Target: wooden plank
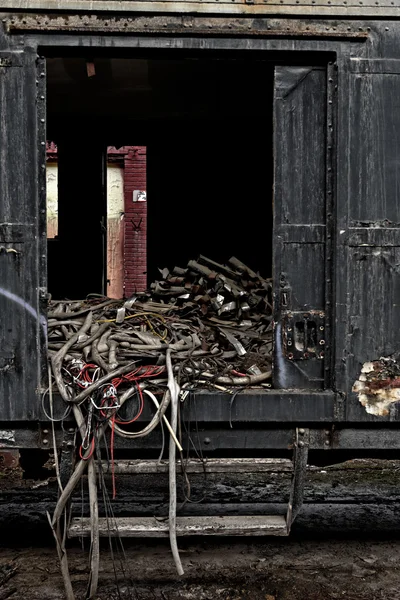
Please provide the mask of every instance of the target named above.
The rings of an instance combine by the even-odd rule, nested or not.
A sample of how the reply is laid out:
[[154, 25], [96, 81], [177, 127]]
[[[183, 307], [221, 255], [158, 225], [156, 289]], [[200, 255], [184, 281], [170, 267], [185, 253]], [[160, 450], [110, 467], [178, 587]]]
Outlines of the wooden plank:
[[[263, 535], [280, 536], [288, 536], [285, 518], [279, 515], [271, 516], [252, 516], [239, 517], [235, 516], [225, 517], [177, 517], [177, 535], [181, 536], [204, 535], [232, 536], [241, 535], [259, 536]], [[158, 520], [152, 517], [139, 517], [137, 518], [118, 518], [108, 523], [106, 518], [100, 518], [99, 528], [101, 536], [124, 537], [165, 537], [169, 536], [168, 522]], [[75, 537], [86, 537], [90, 535], [90, 518], [74, 518], [71, 523], [68, 534], [70, 538]]]
[[[292, 471], [292, 461], [288, 459], [253, 458], [245, 459], [240, 458], [236, 459], [219, 459], [207, 458], [203, 461], [195, 459], [189, 460], [185, 466], [185, 472], [190, 473], [252, 473]], [[168, 472], [168, 461], [164, 460], [160, 462], [149, 460], [120, 460], [114, 462], [114, 472], [122, 474], [129, 473], [141, 473], [145, 474], [156, 473], [164, 473]], [[103, 461], [103, 468], [106, 472], [111, 471], [111, 464]], [[181, 467], [181, 461], [177, 461], [177, 470], [180, 471]]]

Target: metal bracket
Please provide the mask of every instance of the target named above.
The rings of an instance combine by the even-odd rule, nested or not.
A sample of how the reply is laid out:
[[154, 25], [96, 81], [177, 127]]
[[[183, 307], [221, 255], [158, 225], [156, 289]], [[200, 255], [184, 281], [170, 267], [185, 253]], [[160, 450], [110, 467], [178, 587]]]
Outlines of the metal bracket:
[[294, 443], [293, 458], [293, 474], [287, 513], [286, 517], [287, 531], [290, 532], [291, 526], [301, 509], [303, 503], [304, 491], [304, 485], [305, 481], [309, 446], [310, 440], [310, 433], [309, 429], [300, 428], [296, 428], [296, 438]]
[[313, 358], [324, 359], [324, 347], [326, 342], [325, 335], [325, 313], [321, 311], [311, 311], [307, 312], [289, 312], [283, 316], [283, 345], [285, 357], [291, 360], [305, 360]]

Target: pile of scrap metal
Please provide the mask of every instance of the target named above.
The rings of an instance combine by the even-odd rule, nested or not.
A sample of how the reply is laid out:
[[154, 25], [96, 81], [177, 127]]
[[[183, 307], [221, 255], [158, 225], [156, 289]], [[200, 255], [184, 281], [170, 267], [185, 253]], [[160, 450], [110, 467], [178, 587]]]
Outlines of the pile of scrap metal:
[[[220, 265], [202, 256], [196, 261], [189, 261], [187, 269], [176, 268], [170, 273], [164, 268], [162, 280], [152, 284], [150, 292], [139, 295], [126, 301], [95, 299], [78, 302], [54, 301], [50, 303], [48, 315], [48, 347], [50, 356], [56, 354], [68, 343], [67, 352], [63, 360], [70, 366], [62, 371], [66, 377], [65, 385], [75, 385], [77, 374], [89, 364], [103, 375], [131, 363], [165, 365], [165, 350], [170, 349], [175, 372], [180, 383], [192, 386], [240, 385], [244, 386], [261, 384], [271, 378], [272, 328], [271, 282], [262, 278], [235, 258], [230, 259], [229, 266]], [[84, 332], [80, 331], [86, 318], [91, 313], [91, 324]]]
[[[81, 301], [51, 301], [48, 314], [49, 387], [42, 399], [44, 413], [54, 422], [56, 413], [61, 414], [52, 393], [57, 390], [65, 404], [65, 411], [60, 420], [65, 419], [72, 411], [79, 433], [79, 460], [68, 484], [64, 488], [59, 479], [60, 495], [51, 523], [56, 541], [68, 600], [74, 598], [68, 567], [63, 528], [66, 507], [75, 487], [87, 468], [92, 529], [91, 552], [91, 574], [88, 598], [96, 595], [99, 563], [97, 481], [94, 459], [100, 457], [100, 443], [107, 429], [111, 429], [110, 452], [112, 459], [114, 435], [132, 439], [145, 436], [164, 423], [171, 434], [169, 448], [170, 504], [169, 520], [171, 547], [178, 573], [183, 573], [176, 542], [175, 524], [176, 508], [175, 464], [176, 450], [183, 451], [177, 436], [178, 400], [197, 387], [232, 393], [254, 386], [270, 386], [271, 372], [272, 332], [271, 282], [261, 277], [235, 258], [231, 258], [226, 267], [201, 256], [197, 261], [189, 261], [187, 269], [162, 270], [163, 279], [153, 284], [150, 291], [126, 300], [92, 298]], [[154, 405], [154, 416], [141, 430], [133, 425], [141, 416], [145, 400]], [[169, 405], [171, 409], [169, 422], [165, 414]]]

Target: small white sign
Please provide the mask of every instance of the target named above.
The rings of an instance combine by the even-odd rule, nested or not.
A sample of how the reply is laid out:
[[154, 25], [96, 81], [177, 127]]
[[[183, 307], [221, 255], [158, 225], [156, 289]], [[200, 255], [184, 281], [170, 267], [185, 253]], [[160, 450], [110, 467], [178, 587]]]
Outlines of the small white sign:
[[133, 193], [133, 202], [146, 202], [147, 198], [146, 197], [146, 191], [142, 190], [134, 190]]

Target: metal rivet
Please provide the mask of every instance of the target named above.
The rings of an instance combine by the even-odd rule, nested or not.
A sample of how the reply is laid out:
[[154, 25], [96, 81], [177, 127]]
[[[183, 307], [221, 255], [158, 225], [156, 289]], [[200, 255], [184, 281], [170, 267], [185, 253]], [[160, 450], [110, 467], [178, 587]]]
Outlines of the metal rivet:
[[44, 429], [43, 432], [43, 434], [47, 435], [48, 433], [48, 429]]
[[74, 431], [74, 428], [69, 428], [68, 431], [70, 433], [74, 433], [75, 429]]
[[304, 442], [303, 441], [299, 441], [298, 444], [301, 448], [302, 447], [304, 446]]
[[204, 444], [208, 445], [209, 444], [211, 443], [211, 439], [207, 437], [208, 438], [204, 438]]
[[324, 358], [324, 353], [322, 350], [319, 354], [320, 359], [321, 358]]
[[319, 342], [320, 345], [325, 345], [325, 340], [321, 339]]
[[46, 445], [49, 443], [47, 439], [43, 439], [43, 444]]
[[287, 343], [288, 346], [292, 346], [292, 341], [288, 340]]
[[72, 447], [73, 446], [73, 442], [69, 441], [67, 443], [67, 447]]
[[325, 443], [325, 445], [329, 446], [330, 444], [329, 440], [326, 440]]
[[288, 354], [288, 359], [291, 360], [293, 359], [293, 354], [291, 353]]
[[305, 429], [301, 428], [298, 430], [298, 432], [300, 435], [304, 435], [305, 433]]
[[387, 27], [385, 27], [385, 31], [389, 31], [389, 28]]

